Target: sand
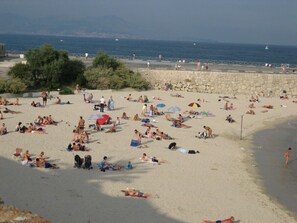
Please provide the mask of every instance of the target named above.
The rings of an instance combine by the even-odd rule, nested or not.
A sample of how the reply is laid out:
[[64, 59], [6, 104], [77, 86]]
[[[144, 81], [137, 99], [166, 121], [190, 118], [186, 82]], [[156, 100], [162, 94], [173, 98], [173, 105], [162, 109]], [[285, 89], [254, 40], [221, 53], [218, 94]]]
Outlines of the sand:
[[[143, 104], [135, 102], [128, 102], [122, 98], [130, 93], [135, 99], [142, 95], [147, 95], [153, 105], [165, 103], [164, 111], [175, 104], [184, 110], [210, 111], [216, 117], [207, 117], [197, 116], [184, 123], [193, 127], [188, 129], [174, 128], [163, 116], [155, 117], [156, 126], [176, 139], [156, 141], [144, 139], [143, 143], [149, 147], [144, 149], [130, 148], [130, 143], [135, 128], [143, 132], [147, 129], [138, 121], [122, 120], [117, 133], [95, 132], [91, 134], [91, 141], [87, 146], [91, 148], [91, 152], [68, 152], [63, 148], [71, 142], [73, 129], [82, 115], [88, 124], [94, 122], [86, 120], [89, 115], [100, 112], [93, 111], [93, 104], [86, 104], [80, 95], [61, 96], [62, 101], [69, 101], [73, 103], [69, 105], [53, 105], [52, 99], [45, 108], [34, 108], [29, 105], [33, 99], [20, 98], [21, 106], [9, 106], [10, 109], [23, 112], [19, 114], [4, 114], [5, 119], [0, 121], [8, 126], [9, 134], [0, 137], [0, 195], [5, 203], [14, 205], [19, 208], [29, 210], [53, 222], [198, 222], [204, 219], [223, 219], [233, 215], [238, 222], [296, 222], [290, 213], [267, 195], [258, 180], [260, 176], [255, 172], [253, 153], [247, 145], [248, 140], [255, 131], [265, 128], [267, 122], [273, 123], [296, 115], [296, 105], [291, 100], [281, 100], [277, 98], [260, 98], [260, 103], [255, 103], [255, 115], [247, 115], [249, 96], [239, 96], [235, 99], [227, 99], [234, 104], [235, 109], [230, 111], [223, 110], [225, 100], [218, 101], [220, 95], [179, 92], [184, 98], [170, 97], [171, 92], [153, 90], [144, 92], [128, 90], [124, 91], [93, 91], [95, 101], [103, 96], [107, 99], [112, 95], [115, 101], [116, 110], [107, 112], [114, 120], [125, 111], [130, 116], [140, 114]], [[59, 170], [33, 168], [22, 166], [12, 155], [17, 147], [29, 150], [31, 154], [38, 154], [43, 150], [50, 160], [60, 166]], [[46, 126], [46, 134], [21, 134], [13, 131], [18, 122], [29, 123], [34, 121], [38, 115], [50, 115], [59, 122], [57, 126]], [[100, 172], [96, 166], [105, 154], [110, 162], [126, 166], [129, 160], [136, 168], [129, 170]], [[75, 153], [81, 156], [88, 154], [92, 155], [94, 170], [73, 169], [73, 157]], [[127, 198], [119, 191], [128, 187], [134, 187], [144, 192], [159, 195], [158, 199]], [[187, 155], [166, 149], [173, 140], [179, 146], [186, 149], [200, 150], [199, 154]], [[140, 162], [139, 157], [144, 153], [169, 161], [160, 165]], [[211, 126], [215, 137], [207, 140], [195, 138], [198, 131], [202, 131], [204, 125]], [[200, 109], [189, 108], [188, 103], [197, 102], [198, 97], [202, 100]], [[229, 113], [237, 122], [230, 124], [224, 120]], [[244, 140], [240, 140], [240, 121], [243, 114], [243, 136]], [[261, 106], [272, 104], [274, 109], [265, 109]], [[153, 96], [162, 97], [162, 101], [152, 100]], [[57, 92], [52, 92], [53, 96], [58, 96]], [[33, 100], [41, 102], [41, 98]], [[269, 112], [262, 113], [263, 109]], [[177, 117], [177, 112], [172, 116]]]

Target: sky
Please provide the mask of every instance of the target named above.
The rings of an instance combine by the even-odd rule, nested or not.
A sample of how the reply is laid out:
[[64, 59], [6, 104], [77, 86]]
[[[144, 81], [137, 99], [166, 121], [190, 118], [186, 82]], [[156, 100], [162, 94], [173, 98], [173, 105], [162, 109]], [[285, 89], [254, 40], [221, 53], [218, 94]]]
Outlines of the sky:
[[297, 45], [297, 0], [0, 0], [0, 13], [11, 13], [20, 16], [24, 16], [37, 19], [47, 17], [52, 17], [64, 19], [82, 19], [90, 17], [109, 16], [117, 16], [140, 32], [139, 30], [143, 30], [143, 34], [148, 39], [163, 39], [184, 40], [207, 39], [221, 42], [238, 43], [247, 43], [291, 45]]

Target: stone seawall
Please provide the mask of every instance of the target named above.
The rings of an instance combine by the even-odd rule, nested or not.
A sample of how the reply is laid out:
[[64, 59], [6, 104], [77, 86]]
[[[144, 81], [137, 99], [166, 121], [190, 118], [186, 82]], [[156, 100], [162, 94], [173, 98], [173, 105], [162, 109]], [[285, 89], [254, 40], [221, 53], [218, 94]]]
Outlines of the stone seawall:
[[239, 95], [237, 94], [246, 95], [257, 95], [274, 96], [278, 96], [286, 91], [289, 96], [297, 96], [297, 75], [291, 74], [287, 74], [243, 73], [235, 73], [203, 71], [191, 71], [169, 70], [153, 70], [143, 69], [139, 71], [143, 77], [149, 81], [154, 89], [164, 89], [165, 83], [171, 83], [173, 90], [181, 91], [224, 94]]

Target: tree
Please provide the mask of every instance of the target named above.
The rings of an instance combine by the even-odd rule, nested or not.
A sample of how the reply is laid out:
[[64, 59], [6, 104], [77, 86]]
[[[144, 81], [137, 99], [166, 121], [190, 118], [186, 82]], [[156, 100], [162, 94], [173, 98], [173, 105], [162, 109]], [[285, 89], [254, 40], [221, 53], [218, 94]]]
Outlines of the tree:
[[9, 70], [8, 75], [12, 77], [13, 78], [17, 78], [23, 81], [28, 87], [32, 87], [34, 86], [34, 82], [32, 78], [32, 71], [29, 65], [20, 63], [17, 63]]
[[99, 52], [96, 56], [94, 60], [93, 59], [93, 64], [92, 64], [95, 69], [95, 67], [112, 68], [114, 70], [118, 69], [119, 67], [123, 66], [123, 64], [117, 60], [111, 57], [107, 54], [104, 52]]

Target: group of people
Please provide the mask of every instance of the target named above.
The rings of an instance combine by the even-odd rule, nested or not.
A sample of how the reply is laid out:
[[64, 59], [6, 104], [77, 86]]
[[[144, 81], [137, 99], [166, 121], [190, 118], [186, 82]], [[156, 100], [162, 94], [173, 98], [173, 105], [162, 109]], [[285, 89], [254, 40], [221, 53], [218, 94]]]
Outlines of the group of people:
[[26, 150], [25, 153], [24, 153], [20, 155], [21, 159], [22, 166], [23, 165], [27, 165], [31, 167], [45, 168], [49, 168], [56, 169], [58, 168], [56, 164], [52, 164], [48, 161], [46, 160], [50, 157], [46, 157], [44, 153], [45, 152], [41, 152], [34, 160], [33, 158], [29, 152], [29, 150]]
[[19, 100], [20, 99], [16, 98], [16, 101], [13, 102], [8, 100], [5, 98], [0, 97], [0, 105], [6, 106], [11, 105], [20, 105]]

